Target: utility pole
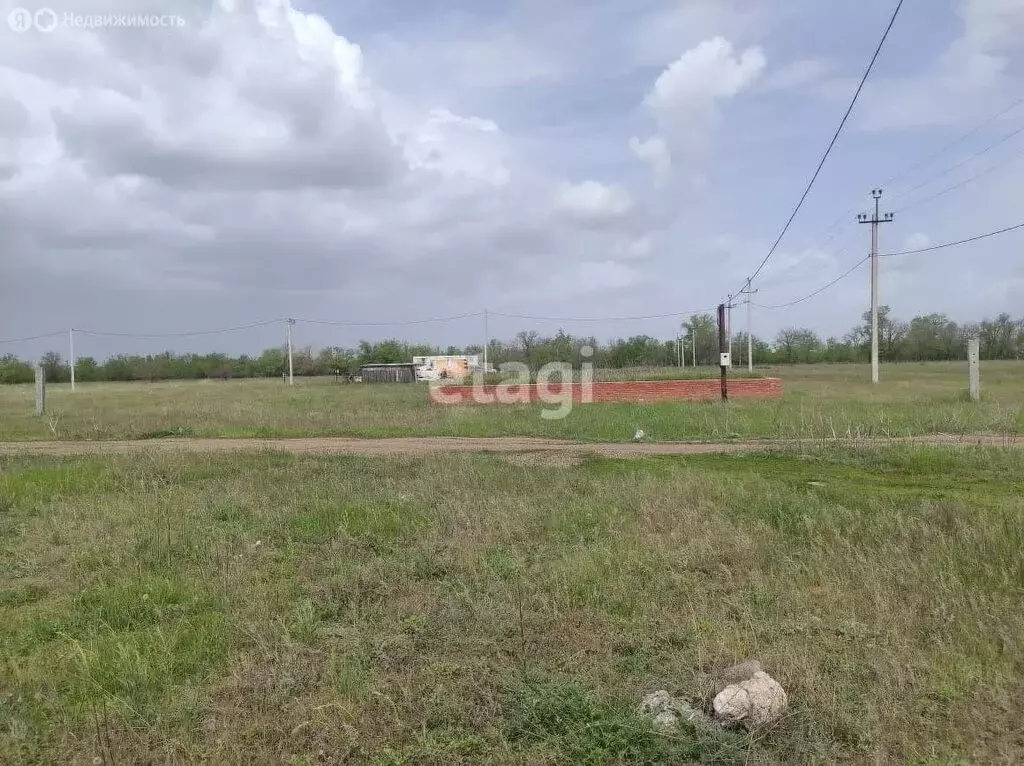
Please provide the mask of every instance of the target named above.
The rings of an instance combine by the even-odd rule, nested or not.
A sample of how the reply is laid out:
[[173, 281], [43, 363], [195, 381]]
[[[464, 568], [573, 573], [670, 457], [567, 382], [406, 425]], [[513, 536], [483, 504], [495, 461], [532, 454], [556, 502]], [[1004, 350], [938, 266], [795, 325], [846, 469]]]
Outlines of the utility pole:
[[876, 385], [879, 381], [879, 345], [878, 322], [878, 224], [893, 221], [893, 213], [887, 213], [881, 217], [879, 211], [879, 202], [883, 192], [882, 188], [872, 189], [872, 195], [874, 202], [874, 212], [872, 217], [867, 214], [858, 214], [858, 222], [863, 224], [868, 223], [872, 224], [871, 235], [870, 269], [871, 273], [871, 349], [872, 383]]
[[721, 397], [723, 401], [728, 401], [727, 372], [729, 360], [727, 354], [728, 343], [726, 338], [727, 328], [727, 311], [726, 304], [719, 304], [718, 309], [718, 334], [720, 358], [721, 390]]
[[485, 375], [489, 371], [488, 364], [489, 331], [488, 323], [489, 317], [488, 309], [484, 308], [484, 330], [485, 340], [483, 352], [483, 371]]
[[733, 307], [733, 295], [729, 294], [726, 306], [726, 330], [728, 342], [729, 364], [730, 369], [732, 365], [731, 361], [733, 340], [731, 329], [731, 311]]
[[295, 323], [295, 319], [289, 318], [287, 320], [287, 340], [289, 385], [294, 385], [293, 364], [292, 328]]
[[759, 291], [751, 289], [751, 281], [748, 277], [746, 286], [740, 293], [746, 296], [747, 314], [747, 347], [748, 355], [747, 360], [749, 373], [753, 371], [752, 356], [752, 323], [751, 296]]
[[70, 383], [71, 391], [74, 392], [76, 383], [75, 372], [75, 368], [76, 364], [74, 346], [74, 331], [72, 327], [69, 331], [69, 357], [70, 379]]

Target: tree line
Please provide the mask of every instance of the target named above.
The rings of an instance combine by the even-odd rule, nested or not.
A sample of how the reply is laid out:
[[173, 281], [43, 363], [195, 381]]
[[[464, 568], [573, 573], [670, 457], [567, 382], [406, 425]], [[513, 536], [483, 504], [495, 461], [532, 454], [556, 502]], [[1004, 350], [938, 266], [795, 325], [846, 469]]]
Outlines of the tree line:
[[[716, 319], [709, 314], [694, 315], [683, 325], [681, 337], [667, 340], [641, 335], [599, 344], [595, 337], [574, 336], [562, 331], [546, 338], [533, 331], [519, 332], [512, 341], [490, 340], [487, 360], [495, 365], [516, 360], [536, 369], [550, 362], [561, 361], [578, 366], [586, 360], [601, 368], [664, 367], [679, 365], [680, 351], [685, 354], [686, 366], [718, 365], [719, 352]], [[980, 338], [982, 359], [1019, 359], [1024, 357], [1024, 319], [1013, 320], [1007, 313], [976, 324], [958, 324], [943, 314], [930, 314], [903, 321], [893, 318], [887, 305], [879, 309], [880, 358], [887, 362], [937, 361], [966, 359], [966, 338], [977, 333]], [[155, 355], [115, 355], [102, 362], [86, 355], [76, 361], [76, 379], [83, 382], [224, 378], [280, 377], [288, 370], [287, 349], [281, 347], [264, 350], [259, 356], [163, 352]], [[823, 338], [808, 328], [791, 328], [780, 331], [772, 341], [753, 336], [753, 358], [755, 365], [867, 362], [870, 354], [870, 313], [865, 312], [862, 323], [842, 337]], [[294, 373], [299, 376], [356, 375], [362, 364], [410, 362], [413, 356], [448, 354], [482, 354], [483, 346], [441, 347], [391, 340], [377, 342], [361, 341], [357, 348], [328, 347], [315, 351], [309, 347], [292, 350]], [[0, 383], [28, 383], [34, 379], [33, 364], [14, 355], [0, 356]], [[70, 377], [69, 366], [59, 353], [50, 351], [40, 359], [50, 382], [67, 382]], [[747, 337], [743, 332], [733, 336], [734, 362], [746, 362]]]

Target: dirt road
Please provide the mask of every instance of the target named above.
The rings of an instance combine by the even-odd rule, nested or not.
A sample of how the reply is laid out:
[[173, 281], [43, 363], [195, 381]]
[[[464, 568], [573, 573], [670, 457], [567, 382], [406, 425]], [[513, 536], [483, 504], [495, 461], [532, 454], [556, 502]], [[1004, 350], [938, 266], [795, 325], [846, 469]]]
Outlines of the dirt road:
[[912, 438], [844, 440], [770, 440], [716, 443], [589, 443], [522, 437], [485, 438], [431, 437], [372, 439], [334, 437], [300, 438], [173, 438], [148, 440], [0, 442], [0, 456], [55, 455], [191, 452], [195, 453], [273, 451], [305, 453], [398, 456], [417, 456], [458, 453], [495, 453], [509, 455], [534, 455], [541, 459], [578, 458], [587, 455], [614, 457], [630, 457], [760, 451], [770, 449], [819, 447], [833, 445], [878, 446], [897, 443], [956, 446], [1023, 446], [1012, 437], [932, 435]]

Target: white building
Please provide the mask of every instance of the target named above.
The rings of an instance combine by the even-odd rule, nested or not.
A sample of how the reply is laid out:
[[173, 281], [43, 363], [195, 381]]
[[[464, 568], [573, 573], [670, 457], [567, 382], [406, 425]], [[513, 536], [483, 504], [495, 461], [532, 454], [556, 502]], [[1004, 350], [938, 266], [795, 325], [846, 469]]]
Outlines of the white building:
[[412, 362], [416, 369], [417, 379], [426, 381], [446, 379], [458, 380], [468, 377], [474, 373], [483, 370], [481, 355], [457, 355], [455, 356], [421, 356], [413, 357]]

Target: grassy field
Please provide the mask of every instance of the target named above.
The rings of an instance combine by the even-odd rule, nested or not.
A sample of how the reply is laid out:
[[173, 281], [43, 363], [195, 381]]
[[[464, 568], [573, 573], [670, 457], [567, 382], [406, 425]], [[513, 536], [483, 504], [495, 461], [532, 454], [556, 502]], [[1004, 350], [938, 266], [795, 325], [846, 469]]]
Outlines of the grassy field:
[[[483, 456], [393, 460], [279, 454], [0, 459], [0, 763], [717, 763], [1014, 763], [1024, 751], [1024, 557], [1024, 454], [1017, 450], [902, 447], [879, 452], [831, 451], [529, 465]], [[791, 693], [792, 711], [777, 729], [752, 736], [737, 734], [659, 736], [631, 712], [642, 694], [658, 687], [699, 700], [710, 670], [749, 656], [758, 657]]]
[[847, 365], [802, 366], [761, 371], [782, 377], [785, 396], [779, 401], [735, 400], [724, 407], [720, 402], [580, 405], [564, 420], [540, 419], [540, 405], [448, 407], [431, 405], [424, 385], [337, 384], [332, 380], [298, 380], [293, 388], [271, 380], [85, 384], [73, 395], [64, 385], [49, 388], [47, 417], [35, 417], [32, 386], [0, 386], [0, 440], [151, 438], [173, 435], [218, 436], [303, 436], [326, 435], [371, 436], [445, 435], [450, 436], [548, 436], [594, 441], [626, 441], [641, 427], [654, 440], [714, 440], [771, 437], [900, 436], [933, 433], [982, 433], [1013, 435], [1024, 433], [1024, 362], [984, 362], [982, 403], [970, 403], [966, 396], [966, 364], [949, 363], [885, 365], [882, 384], [872, 387], [866, 366]]

